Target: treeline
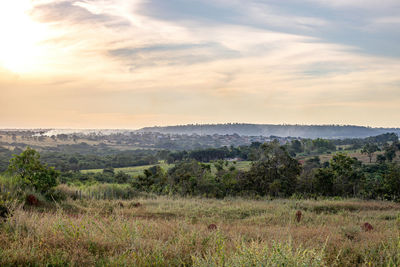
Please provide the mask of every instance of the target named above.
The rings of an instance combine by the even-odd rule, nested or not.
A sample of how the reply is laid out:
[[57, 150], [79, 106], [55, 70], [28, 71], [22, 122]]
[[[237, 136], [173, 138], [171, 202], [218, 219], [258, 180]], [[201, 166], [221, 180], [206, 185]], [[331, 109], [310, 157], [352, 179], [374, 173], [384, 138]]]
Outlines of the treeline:
[[[374, 137], [359, 139], [330, 140], [321, 138], [313, 139], [295, 139], [284, 144], [284, 146], [290, 155], [294, 157], [297, 155], [315, 155], [334, 152], [344, 150], [341, 146], [348, 146], [347, 149], [361, 149], [367, 144], [375, 144], [378, 146], [383, 146], [389, 143], [397, 142], [398, 138], [396, 134], [392, 133], [388, 133]], [[254, 142], [248, 146], [226, 147], [202, 149], [187, 151], [177, 151], [173, 152], [165, 151], [159, 155], [162, 155], [161, 159], [165, 160], [169, 163], [174, 163], [179, 161], [192, 159], [202, 162], [208, 162], [216, 160], [231, 158], [230, 159], [237, 158], [241, 160], [249, 160], [254, 161], [259, 159], [259, 149], [262, 143], [258, 142]]]
[[[201, 162], [207, 162], [225, 159], [231, 159], [255, 161], [259, 159], [260, 155], [260, 148], [263, 143], [257, 142], [253, 142], [251, 145], [247, 146], [211, 148], [188, 151], [177, 151], [173, 152], [167, 151], [163, 151], [160, 155], [162, 156], [159, 158], [165, 160], [169, 163], [173, 163], [185, 160], [195, 160]], [[309, 155], [312, 154], [319, 154], [329, 152], [333, 152], [337, 150], [336, 146], [332, 140], [323, 139], [317, 138], [319, 139], [296, 139], [283, 145], [290, 155], [294, 157], [299, 154]]]
[[25, 147], [28, 145], [36, 149], [52, 150], [54, 152], [64, 152], [68, 153], [72, 150], [81, 153], [94, 153], [93, 151], [101, 150], [118, 149], [122, 147], [134, 147], [138, 149], [148, 149], [189, 150], [213, 147], [248, 145], [252, 142], [268, 142], [271, 137], [263, 136], [242, 136], [237, 134], [225, 135], [198, 135], [150, 133], [145, 133], [133, 131], [121, 131], [104, 133], [100, 131], [87, 133], [87, 132], [64, 134], [66, 133], [57, 133], [57, 131], [50, 131], [46, 133], [18, 132], [13, 133], [0, 131], [0, 145], [19, 147]]
[[125, 184], [130, 182], [135, 178], [131, 176], [124, 172], [120, 171], [114, 172], [114, 168], [110, 167], [105, 169], [101, 172], [88, 172], [88, 173], [69, 171], [61, 172], [60, 179], [60, 183], [66, 184], [70, 183], [75, 184], [86, 184], [84, 185], [100, 183], [117, 184]]
[[[294, 193], [296, 188], [296, 180], [301, 171], [301, 167], [300, 163], [289, 155], [285, 148], [281, 146], [276, 142], [261, 144], [258, 149], [258, 161], [254, 162], [248, 172], [239, 170], [235, 166], [231, 166], [225, 161], [221, 160], [213, 163], [216, 170], [214, 174], [210, 165], [194, 160], [185, 160], [176, 163], [174, 167], [167, 171], [157, 166], [145, 170], [144, 175], [139, 176], [132, 181], [132, 186], [137, 190], [160, 194], [176, 194], [187, 196], [200, 195], [210, 197], [222, 197], [230, 195], [263, 195], [270, 194], [276, 196], [288, 196]], [[264, 168], [268, 168], [271, 172], [264, 172]], [[280, 179], [278, 187], [276, 179]], [[275, 184], [275, 186], [270, 186], [270, 184]]]
[[387, 133], [379, 135], [365, 138], [337, 139], [324, 139], [320, 138], [314, 139], [295, 139], [290, 142], [286, 143], [286, 147], [293, 157], [298, 154], [310, 155], [326, 153], [345, 150], [354, 150], [363, 149], [366, 145], [370, 145], [372, 144], [378, 147], [384, 147], [392, 143], [398, 142], [398, 136], [394, 133]]
[[250, 136], [272, 136], [307, 138], [327, 138], [331, 139], [346, 138], [364, 138], [370, 136], [378, 135], [383, 133], [390, 132], [400, 133], [400, 129], [396, 128], [375, 128], [359, 126], [343, 125], [283, 125], [261, 124], [227, 123], [229, 124], [194, 124], [159, 127], [147, 127], [138, 131], [143, 132], [149, 132], [175, 134], [190, 134], [209, 135], [218, 134], [222, 135], [229, 134], [236, 134]]
[[151, 150], [134, 150], [132, 151], [124, 151], [109, 155], [99, 155], [71, 154], [53, 152], [49, 153], [42, 153], [42, 160], [50, 166], [52, 166], [61, 171], [74, 171], [90, 169], [118, 168], [122, 167], [150, 165], [158, 162], [158, 157], [156, 152]]
[[[92, 154], [78, 153], [46, 152], [41, 152], [41, 160], [50, 166], [54, 167], [58, 170], [63, 172], [72, 171], [76, 172], [80, 170], [93, 169], [115, 168], [135, 166], [151, 165], [157, 163], [160, 158], [156, 150], [131, 150], [129, 151], [105, 151], [102, 153]], [[19, 154], [24, 150], [20, 149], [9, 150], [0, 147], [0, 172], [4, 172], [7, 168], [10, 160], [13, 156]]]
[[[400, 200], [400, 166], [388, 159], [382, 160], [375, 164], [366, 165], [358, 160], [340, 152], [335, 154], [329, 162], [322, 163], [317, 156], [309, 159], [302, 165], [294, 158], [290, 154], [285, 146], [281, 146], [276, 142], [261, 144], [258, 149], [258, 159], [254, 161], [248, 171], [242, 171], [224, 161], [213, 162], [217, 172], [213, 172], [210, 165], [192, 159], [179, 162], [167, 172], [158, 166], [150, 168], [142, 175], [132, 180], [132, 187], [137, 190], [160, 194], [177, 194], [185, 196], [202, 196], [213, 197], [238, 196], [256, 196], [289, 197], [294, 195], [306, 197], [328, 196], [357, 197], [368, 199], [375, 199]], [[388, 150], [394, 149], [397, 153], [400, 148], [399, 142], [387, 146]]]
[[[222, 198], [228, 196], [257, 196], [286, 197], [297, 196], [308, 197], [327, 196], [356, 197], [368, 199], [375, 199], [400, 200], [400, 165], [395, 160], [400, 149], [400, 144], [398, 140], [382, 145], [383, 153], [378, 161], [372, 164], [366, 164], [341, 152], [334, 154], [329, 162], [321, 162], [319, 156], [311, 157], [302, 164], [292, 156], [289, 150], [292, 145], [280, 145], [278, 141], [261, 144], [254, 144], [248, 147], [241, 148], [222, 148], [215, 151], [204, 150], [217, 157], [227, 156], [231, 153], [247, 153], [255, 158], [247, 172], [236, 167], [235, 161], [217, 160], [210, 163], [201, 162], [193, 158], [188, 157], [175, 162], [174, 166], [167, 171], [157, 165], [145, 170], [143, 175], [132, 177], [122, 172], [115, 172], [112, 167], [104, 168], [103, 172], [85, 174], [80, 172], [72, 171], [66, 171], [60, 172], [40, 162], [38, 153], [34, 150], [29, 148], [11, 160], [8, 170], [24, 184], [46, 191], [59, 182], [64, 183], [72, 182], [91, 183], [118, 183], [123, 184], [130, 183], [134, 190], [158, 194], [176, 194], [184, 196], [201, 196]], [[191, 156], [204, 158], [202, 154], [197, 151]], [[162, 156], [158, 151], [158, 157], [170, 155], [166, 150]]]
[[398, 137], [397, 134], [393, 133], [384, 133], [386, 134], [382, 134], [365, 138], [355, 138], [339, 139], [335, 139], [331, 140], [333, 144], [338, 145], [336, 146], [344, 145], [348, 145], [350, 149], [357, 149], [362, 148], [365, 144], [369, 144], [384, 145], [387, 143], [396, 142], [398, 141]]
[[[76, 171], [86, 169], [102, 169], [110, 167], [114, 168], [154, 164], [161, 160], [171, 163], [193, 159], [202, 162], [208, 162], [223, 159], [257, 160], [258, 149], [262, 142], [257, 141], [253, 141], [248, 145], [224, 146], [218, 146], [210, 148], [198, 144], [199, 148], [187, 150], [173, 149], [174, 145], [169, 149], [141, 149], [120, 151], [103, 143], [95, 145], [90, 145], [84, 142], [74, 144], [62, 145], [58, 145], [54, 147], [32, 147], [41, 153], [43, 161], [61, 171]], [[291, 156], [301, 155], [303, 156], [334, 152], [340, 150], [353, 149], [361, 149], [367, 144], [375, 144], [381, 149], [387, 144], [394, 142], [399, 138], [393, 132], [372, 137], [357, 139], [323, 139], [319, 138], [315, 139], [282, 139], [278, 137], [270, 136], [271, 140], [277, 140], [284, 145]], [[15, 149], [11, 150], [0, 146], [0, 172], [5, 171], [13, 154], [20, 154], [27, 146], [22, 143], [13, 143], [8, 145]], [[151, 142], [161, 142], [158, 138], [154, 137]], [[127, 135], [117, 134], [122, 136], [127, 137]], [[66, 138], [63, 134], [59, 136]]]

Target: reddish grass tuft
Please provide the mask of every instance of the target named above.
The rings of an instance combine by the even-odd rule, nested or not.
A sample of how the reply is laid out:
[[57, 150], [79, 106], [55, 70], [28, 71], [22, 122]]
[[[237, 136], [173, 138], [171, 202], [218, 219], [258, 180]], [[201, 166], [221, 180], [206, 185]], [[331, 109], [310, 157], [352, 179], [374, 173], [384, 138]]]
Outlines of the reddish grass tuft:
[[208, 225], [208, 230], [217, 230], [217, 225], [215, 224], [212, 224]]
[[39, 200], [33, 195], [31, 194], [27, 196], [26, 199], [26, 203], [29, 205], [33, 206], [37, 206], [39, 204]]
[[296, 221], [299, 222], [301, 221], [302, 216], [302, 212], [299, 210], [298, 210], [295, 215], [296, 217]]
[[369, 223], [367, 222], [362, 225], [362, 229], [366, 232], [370, 231], [374, 229], [372, 225]]

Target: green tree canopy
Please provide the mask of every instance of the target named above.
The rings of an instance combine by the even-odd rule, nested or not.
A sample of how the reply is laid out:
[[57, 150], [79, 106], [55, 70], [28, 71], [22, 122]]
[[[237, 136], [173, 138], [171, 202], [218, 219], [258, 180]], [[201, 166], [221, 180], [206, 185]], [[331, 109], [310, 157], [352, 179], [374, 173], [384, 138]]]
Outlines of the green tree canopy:
[[379, 147], [375, 144], [371, 143], [368, 143], [364, 145], [361, 151], [361, 153], [366, 154], [368, 155], [370, 163], [372, 162], [372, 158], [374, 153], [378, 151], [379, 151]]
[[248, 190], [256, 192], [261, 195], [271, 194], [269, 195], [280, 195], [289, 196], [294, 193], [296, 186], [297, 178], [301, 171], [301, 166], [298, 161], [291, 157], [284, 147], [275, 142], [272, 142], [268, 144], [266, 143], [261, 146], [262, 151], [260, 160], [254, 163], [247, 175], [247, 179], [245, 187], [248, 186]]
[[53, 168], [46, 165], [42, 164], [40, 160], [40, 154], [35, 150], [29, 147], [19, 155], [15, 155], [10, 161], [8, 169], [9, 173], [16, 176], [21, 179], [22, 186], [28, 187], [32, 187], [36, 190], [42, 192], [46, 192], [51, 188], [57, 185], [57, 181], [60, 173]]

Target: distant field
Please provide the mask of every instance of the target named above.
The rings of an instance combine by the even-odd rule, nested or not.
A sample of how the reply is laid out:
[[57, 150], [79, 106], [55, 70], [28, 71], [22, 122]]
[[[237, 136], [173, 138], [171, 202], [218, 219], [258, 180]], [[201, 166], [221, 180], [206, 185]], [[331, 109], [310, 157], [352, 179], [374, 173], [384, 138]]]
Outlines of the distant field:
[[235, 167], [240, 170], [246, 170], [250, 169], [251, 161], [239, 161], [237, 162], [235, 163], [237, 164], [234, 164]]
[[[152, 167], [157, 165], [161, 167], [163, 169], [167, 171], [168, 170], [174, 166], [174, 164], [169, 164], [162, 162], [161, 163], [153, 165], [135, 166], [131, 167], [115, 168], [114, 170], [115, 172], [122, 171], [128, 174], [133, 176], [137, 176], [143, 174], [144, 170]], [[240, 161], [235, 164], [233, 162], [229, 162], [228, 168], [234, 165], [237, 169], [242, 170], [248, 170], [250, 167], [251, 161]], [[104, 170], [102, 169], [92, 169], [88, 170], [83, 170], [80, 172], [85, 173], [96, 173], [101, 172]], [[213, 164], [209, 163], [212, 167], [212, 172], [216, 172], [216, 170]]]
[[[137, 176], [143, 174], [144, 170], [152, 167], [157, 165], [164, 169], [164, 170], [168, 170], [174, 166], [174, 164], [160, 163], [158, 164], [151, 165], [135, 166], [131, 167], [115, 168], [114, 170], [115, 172], [122, 171], [128, 174], [133, 176]], [[102, 169], [92, 169], [88, 170], [84, 170], [80, 171], [83, 173], [96, 173], [101, 172], [104, 170]]]
[[[369, 164], [370, 160], [367, 154], [363, 154], [358, 150], [348, 150], [344, 151], [337, 151], [330, 154], [323, 154], [317, 155], [321, 160], [321, 162], [326, 162], [331, 160], [333, 156], [337, 153], [342, 152], [350, 156], [350, 157], [354, 157], [356, 158], [365, 164]], [[374, 153], [372, 159], [372, 163], [376, 163], [377, 154], [378, 155], [383, 154], [382, 150]], [[301, 157], [297, 157], [297, 159], [303, 161], [311, 158], [315, 156], [299, 156]], [[398, 162], [400, 160], [399, 157], [399, 153], [397, 153], [397, 155], [395, 159], [394, 158], [394, 162]]]

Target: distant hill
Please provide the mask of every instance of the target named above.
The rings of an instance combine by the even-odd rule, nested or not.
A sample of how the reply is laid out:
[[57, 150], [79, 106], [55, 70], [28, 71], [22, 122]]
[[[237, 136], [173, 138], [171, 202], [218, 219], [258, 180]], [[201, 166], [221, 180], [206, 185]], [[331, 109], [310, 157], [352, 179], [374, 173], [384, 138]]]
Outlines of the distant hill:
[[400, 128], [376, 128], [360, 126], [342, 125], [284, 125], [262, 124], [238, 124], [195, 124], [171, 126], [159, 127], [146, 127], [137, 131], [140, 132], [156, 132], [174, 134], [189, 134], [209, 135], [218, 134], [222, 135], [229, 134], [236, 134], [250, 136], [274, 136], [285, 137], [289, 136], [293, 137], [312, 138], [327, 138], [332, 139], [355, 138], [364, 138], [390, 132], [396, 133], [398, 136], [400, 133]]

